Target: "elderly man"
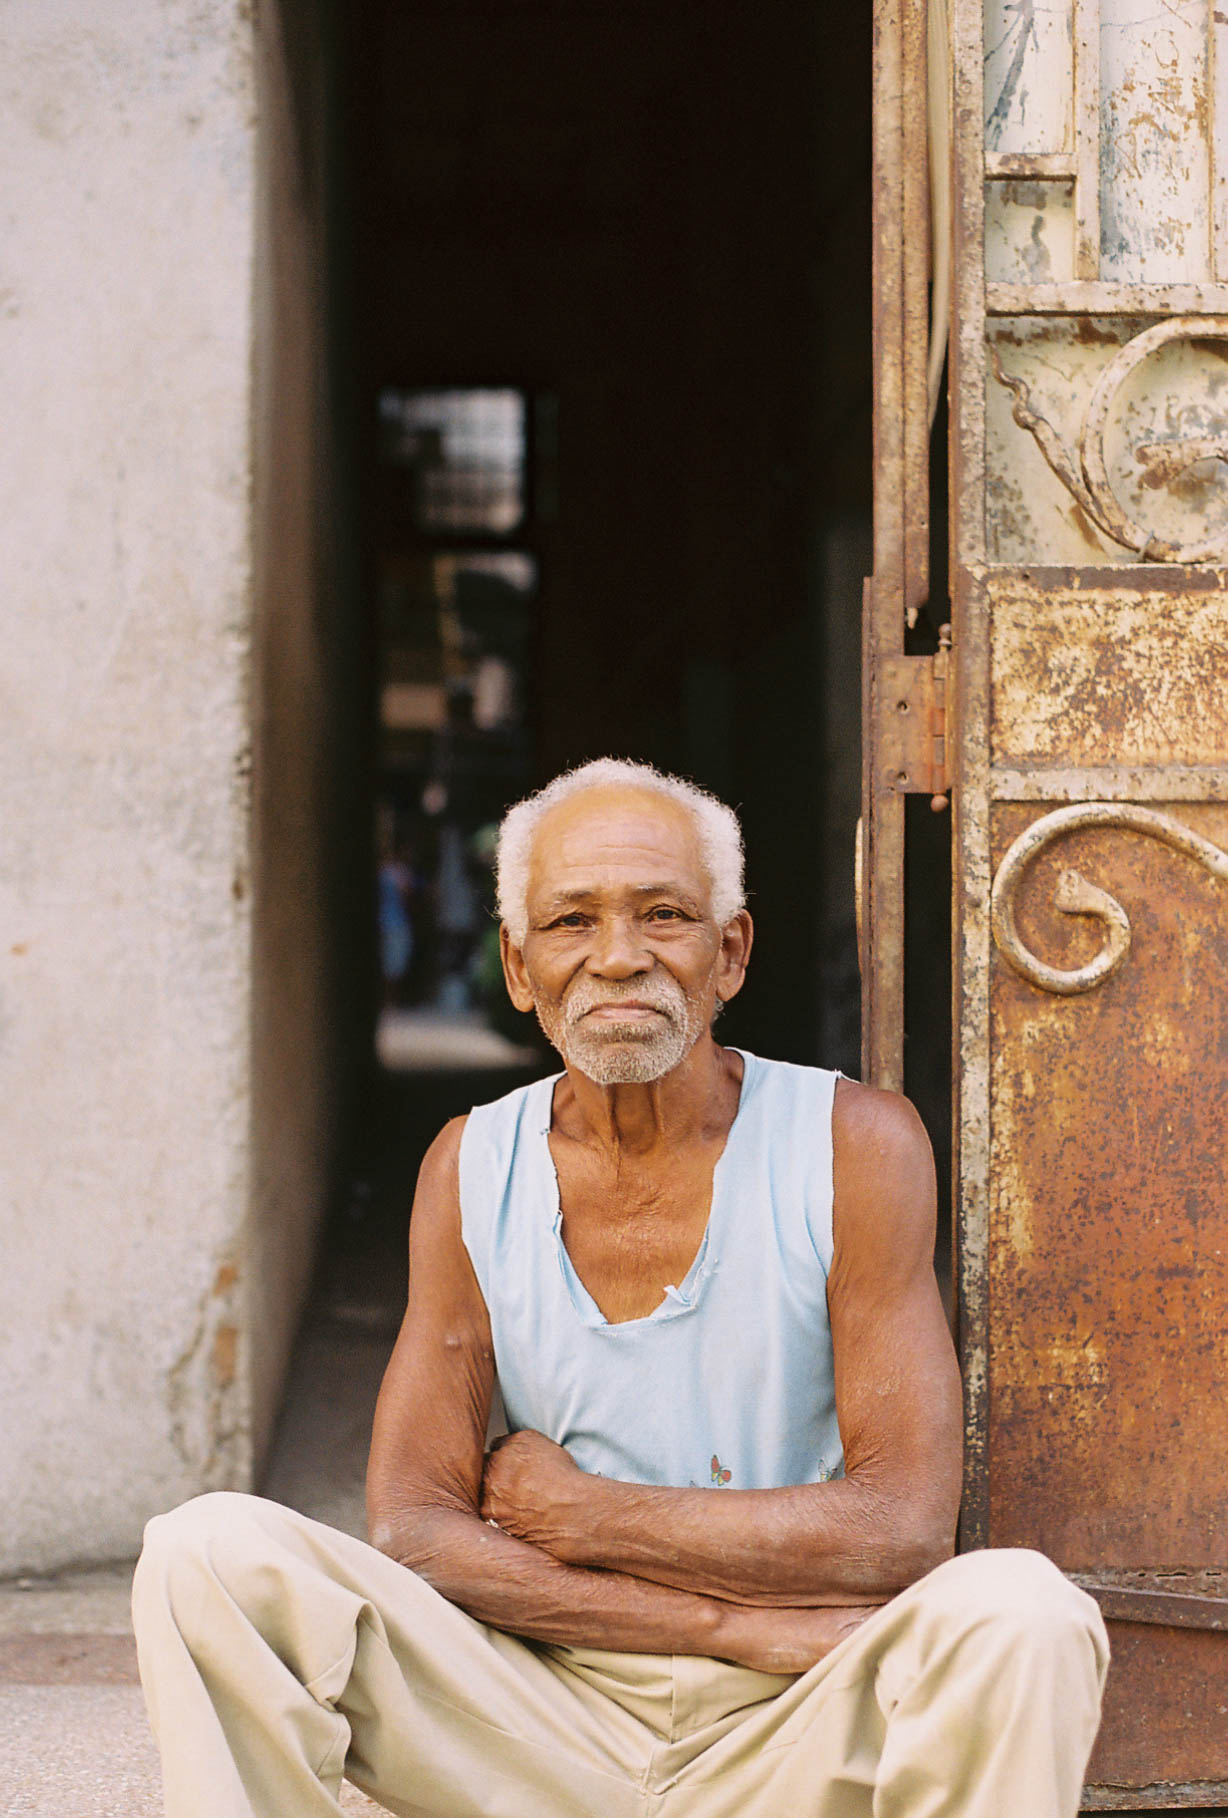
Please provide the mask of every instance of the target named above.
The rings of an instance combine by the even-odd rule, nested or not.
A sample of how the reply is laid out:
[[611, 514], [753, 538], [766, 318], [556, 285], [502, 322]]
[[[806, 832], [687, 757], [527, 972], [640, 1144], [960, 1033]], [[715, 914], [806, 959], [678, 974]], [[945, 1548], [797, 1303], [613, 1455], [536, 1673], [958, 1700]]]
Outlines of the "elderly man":
[[[371, 1547], [253, 1497], [208, 1496], [150, 1524], [135, 1597], [143, 1677], [163, 1753], [169, 1818], [335, 1818], [343, 1773], [396, 1813], [480, 1818], [1073, 1818], [1096, 1725], [1108, 1650], [1096, 1606], [1037, 1554], [984, 1552], [951, 1558], [959, 1481], [959, 1381], [932, 1269], [935, 1182], [924, 1132], [906, 1101], [819, 1070], [765, 1061], [714, 1042], [713, 1018], [742, 985], [751, 947], [737, 819], [712, 797], [640, 765], [601, 761], [564, 776], [507, 814], [498, 855], [504, 965], [513, 1002], [537, 1014], [566, 1069], [445, 1127], [424, 1161], [411, 1221], [409, 1306], [377, 1407], [368, 1483]], [[511, 1436], [485, 1449], [496, 1385]]]

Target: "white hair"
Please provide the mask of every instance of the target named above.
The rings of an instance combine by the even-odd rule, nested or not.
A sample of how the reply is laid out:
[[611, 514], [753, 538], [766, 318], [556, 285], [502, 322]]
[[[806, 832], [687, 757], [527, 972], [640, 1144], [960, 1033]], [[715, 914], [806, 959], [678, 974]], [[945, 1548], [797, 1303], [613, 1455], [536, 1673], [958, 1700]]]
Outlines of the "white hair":
[[515, 946], [522, 947], [528, 928], [528, 889], [533, 838], [541, 820], [557, 804], [587, 789], [635, 787], [661, 795], [683, 806], [692, 816], [711, 890], [711, 911], [718, 926], [724, 928], [745, 906], [743, 840], [737, 814], [719, 799], [689, 782], [642, 762], [602, 757], [560, 774], [539, 791], [508, 808], [499, 827], [496, 857], [497, 910]]

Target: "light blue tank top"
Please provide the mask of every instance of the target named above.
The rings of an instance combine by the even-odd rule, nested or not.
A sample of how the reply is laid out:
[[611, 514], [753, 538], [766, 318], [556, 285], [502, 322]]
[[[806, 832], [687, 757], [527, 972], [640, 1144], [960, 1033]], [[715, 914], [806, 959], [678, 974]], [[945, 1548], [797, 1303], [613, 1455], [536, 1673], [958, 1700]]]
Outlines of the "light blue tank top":
[[459, 1171], [463, 1237], [489, 1311], [498, 1379], [510, 1431], [533, 1427], [566, 1448], [582, 1469], [622, 1480], [664, 1485], [768, 1488], [829, 1479], [843, 1471], [825, 1290], [832, 1253], [832, 1111], [837, 1073], [745, 1056], [739, 1107], [715, 1172], [709, 1223], [692, 1267], [649, 1317], [608, 1324], [578, 1277], [563, 1243], [558, 1183], [548, 1142], [556, 1074], [471, 1111], [461, 1141]]

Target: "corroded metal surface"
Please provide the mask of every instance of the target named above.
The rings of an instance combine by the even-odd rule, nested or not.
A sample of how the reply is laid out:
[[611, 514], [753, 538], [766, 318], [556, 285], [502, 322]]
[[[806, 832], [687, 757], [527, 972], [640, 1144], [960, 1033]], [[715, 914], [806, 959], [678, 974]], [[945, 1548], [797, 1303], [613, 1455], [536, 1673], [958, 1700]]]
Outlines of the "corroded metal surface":
[[969, 1460], [960, 1544], [1037, 1545], [1097, 1592], [1112, 1623], [1116, 1657], [1087, 1809], [1228, 1806], [1228, 1074], [1228, 572], [1208, 566], [1228, 551], [1228, 185], [1211, 116], [1228, 116], [1228, 18], [1193, 0], [1057, 0], [1056, 6], [954, 0], [954, 286], [952, 392], [959, 1286]]
[[904, 805], [898, 779], [900, 763], [885, 764], [900, 726], [898, 666], [904, 659], [905, 630], [927, 595], [929, 518], [928, 309], [929, 194], [926, 152], [926, 12], [924, 0], [875, 0], [873, 317], [874, 337], [874, 575], [866, 587], [863, 611], [863, 779], [861, 855], [864, 940], [862, 1022], [863, 1078], [898, 1090], [903, 1078], [903, 877]]
[[1168, 0], [1158, 12], [1153, 0], [1100, 0], [1102, 209], [1101, 268], [1103, 276], [1159, 282], [1210, 277], [1211, 132], [1208, 111], [1212, 10], [1205, 0]]
[[1131, 923], [1123, 905], [1072, 867], [1058, 872], [1052, 905], [1064, 915], [1084, 916], [1101, 923], [1105, 940], [1098, 952], [1081, 966], [1065, 970], [1047, 963], [1030, 950], [1019, 934], [1016, 911], [1017, 898], [1027, 869], [1056, 839], [1085, 827], [1105, 832], [1122, 829], [1150, 837], [1189, 857], [1220, 881], [1228, 881], [1228, 853], [1166, 814], [1139, 805], [1092, 802], [1065, 805], [1038, 819], [1013, 841], [997, 869], [991, 894], [991, 915], [996, 944], [1010, 965], [1030, 984], [1058, 995], [1075, 995], [1099, 986], [1121, 969], [1130, 951]]
[[1110, 284], [1091, 279], [1068, 284], [1057, 282], [989, 282], [984, 290], [987, 316], [1022, 316], [1076, 318], [1104, 318], [1199, 314], [1222, 315], [1228, 312], [1228, 286], [1221, 282], [1171, 285]]
[[947, 704], [950, 664], [950, 625], [944, 623], [939, 630], [939, 649], [931, 656], [880, 657], [878, 664], [878, 695], [880, 710], [875, 742], [879, 787], [897, 794], [922, 793], [931, 796], [931, 805], [937, 812], [949, 806], [949, 787]]
[[1025, 286], [1020, 315], [994, 318], [986, 327], [995, 375], [985, 400], [988, 419], [985, 478], [990, 558], [1005, 563], [1200, 561], [1222, 558], [1228, 547], [1228, 472], [1219, 456], [1228, 423], [1228, 317], [1187, 315], [1149, 323], [1144, 316], [1045, 316], [1030, 313]]
[[1008, 176], [986, 183], [986, 231], [985, 262], [986, 276], [991, 282], [1017, 284], [1054, 281], [1072, 276], [1076, 261], [1077, 218], [1074, 181], [1017, 182]]
[[1103, 800], [1137, 802], [1228, 801], [1228, 766], [1207, 764], [1167, 764], [1163, 765], [1115, 764], [1068, 766], [1040, 764], [995, 766], [992, 775], [994, 799], [1005, 801]]
[[[1105, 436], [1111, 408], [1130, 374], [1156, 349], [1180, 340], [1228, 340], [1228, 318], [1183, 316], [1159, 322], [1127, 341], [1104, 365], [1090, 391], [1078, 440], [1078, 467], [1052, 423], [1032, 407], [1030, 385], [1005, 370], [996, 344], [990, 347], [995, 377], [1015, 395], [1012, 414], [1017, 425], [1031, 432], [1049, 467], [1082, 510], [1103, 533], [1147, 561], [1197, 563], [1222, 558], [1228, 545], [1228, 525], [1210, 538], [1178, 543], [1138, 523], [1122, 506], [1109, 475], [1105, 449]], [[1228, 461], [1228, 419], [1220, 413], [1213, 433], [1184, 434], [1157, 441], [1135, 441], [1133, 455], [1142, 468], [1141, 484], [1150, 487], [1180, 483], [1194, 467], [1208, 461]]]
[[[1223, 1635], [1215, 1632], [1147, 1627], [1114, 1621], [1108, 1624], [1113, 1658], [1100, 1737], [1088, 1771], [1090, 1783], [1120, 1797], [1111, 1804], [1160, 1807], [1221, 1805], [1228, 1776], [1228, 1725], [1224, 1717]], [[1146, 1790], [1145, 1800], [1127, 1798], [1130, 1786]], [[1095, 1801], [1102, 1810], [1110, 1800]]]
[[955, 1052], [953, 1070], [955, 1219], [959, 1338], [965, 1401], [965, 1476], [960, 1528], [961, 1546], [984, 1545], [988, 1527], [988, 1470], [989, 1353], [988, 1340], [989, 1029], [985, 1010], [991, 947], [989, 923], [989, 660], [983, 580], [985, 552], [984, 463], [986, 339], [984, 329], [984, 104], [981, 0], [953, 0], [953, 173], [954, 307], [951, 342], [951, 463], [953, 583], [952, 613], [955, 683], [951, 708], [953, 720], [953, 949], [955, 957]]
[[1228, 750], [1228, 590], [1222, 570], [1174, 573], [1169, 586], [1155, 569], [1106, 575], [1086, 570], [1032, 569], [995, 575], [984, 584], [992, 667], [992, 753], [995, 764], [1018, 761], [1092, 765], [1109, 760], [1138, 766], [1176, 763], [1218, 765]]
[[1058, 5], [1039, 5], [1033, 0], [985, 0], [985, 76], [984, 85], [985, 145], [990, 152], [1026, 154], [1062, 153], [1071, 142], [1074, 75], [1073, 0], [1059, 0]]
[[[1132, 963], [1086, 996], [1060, 1000], [1028, 983], [998, 958], [991, 992], [992, 1106], [989, 1291], [992, 1416], [988, 1440], [989, 1538], [994, 1544], [1036, 1544], [1073, 1572], [1136, 1567], [1191, 1572], [1228, 1563], [1228, 1427], [1222, 1389], [1228, 1378], [1228, 1210], [1222, 1185], [1228, 1174], [1228, 918], [1222, 883], [1146, 834], [1084, 826], [1070, 829], [1034, 859], [1018, 896], [1020, 937], [1065, 972], [1087, 965], [1099, 946], [1099, 929], [1051, 912], [1052, 893], [1062, 869], [1073, 868], [1132, 911]], [[1180, 819], [1214, 846], [1228, 845], [1228, 810], [1184, 805]], [[995, 810], [995, 850], [1002, 855], [1035, 818], [1026, 805]], [[1228, 1704], [1228, 1652], [1224, 1653], [1221, 1689]]]
[[1102, 1584], [1081, 1576], [1080, 1583], [1092, 1593], [1106, 1618], [1169, 1627], [1184, 1627], [1220, 1631], [1228, 1629], [1228, 1597]]

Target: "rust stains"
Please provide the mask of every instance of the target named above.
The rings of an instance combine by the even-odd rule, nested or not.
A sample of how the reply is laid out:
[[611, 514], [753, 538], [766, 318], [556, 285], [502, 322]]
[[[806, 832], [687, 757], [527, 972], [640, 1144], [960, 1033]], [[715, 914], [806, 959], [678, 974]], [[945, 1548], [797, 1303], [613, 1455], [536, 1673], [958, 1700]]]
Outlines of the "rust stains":
[[1228, 592], [1207, 589], [1166, 591], [1156, 588], [1057, 590], [1045, 579], [1029, 582], [1016, 571], [996, 585], [991, 635], [994, 757], [999, 761], [1059, 761], [1067, 764], [1128, 763], [1220, 763], [1228, 746], [1228, 687], [1224, 653], [1228, 645]]
[[235, 1380], [238, 1343], [238, 1331], [235, 1325], [228, 1323], [218, 1326], [214, 1334], [211, 1359], [214, 1377], [219, 1389], [228, 1389]]
[[1149, 1806], [1210, 1805], [1211, 1797], [1197, 1798], [1200, 1786], [1211, 1789], [1228, 1778], [1228, 1725], [1224, 1717], [1223, 1636], [1209, 1631], [1143, 1628], [1131, 1623], [1109, 1621], [1112, 1659], [1100, 1734], [1087, 1776], [1093, 1784], [1111, 1775], [1118, 1797], [1100, 1795], [1095, 1803], [1102, 1808], [1137, 1807], [1140, 1798], [1131, 1786], [1150, 1789]]
[[[1059, 1000], [1021, 980], [999, 958], [994, 968], [991, 1025], [993, 1130], [989, 1269], [992, 1424], [989, 1436], [990, 1542], [1040, 1546], [1068, 1570], [1090, 1572], [1145, 1563], [1155, 1569], [1195, 1571], [1223, 1556], [1228, 1529], [1228, 1422], [1212, 1417], [1228, 1374], [1228, 1211], [1221, 1188], [1228, 1169], [1228, 918], [1222, 883], [1130, 831], [1085, 828], [1038, 858], [1024, 885], [1017, 919], [1028, 946], [1065, 971], [1087, 963], [1099, 944], [1098, 930], [1054, 913], [1051, 904], [1060, 869], [1074, 866], [1126, 908], [1134, 934], [1129, 958], [1116, 975], [1085, 996]], [[1208, 837], [1228, 838], [1228, 810], [1185, 807], [1182, 814]], [[1010, 807], [995, 814], [997, 850], [1034, 818], [1035, 809]], [[1189, 1444], [1188, 1418], [1202, 1408], [1196, 1447]]]

